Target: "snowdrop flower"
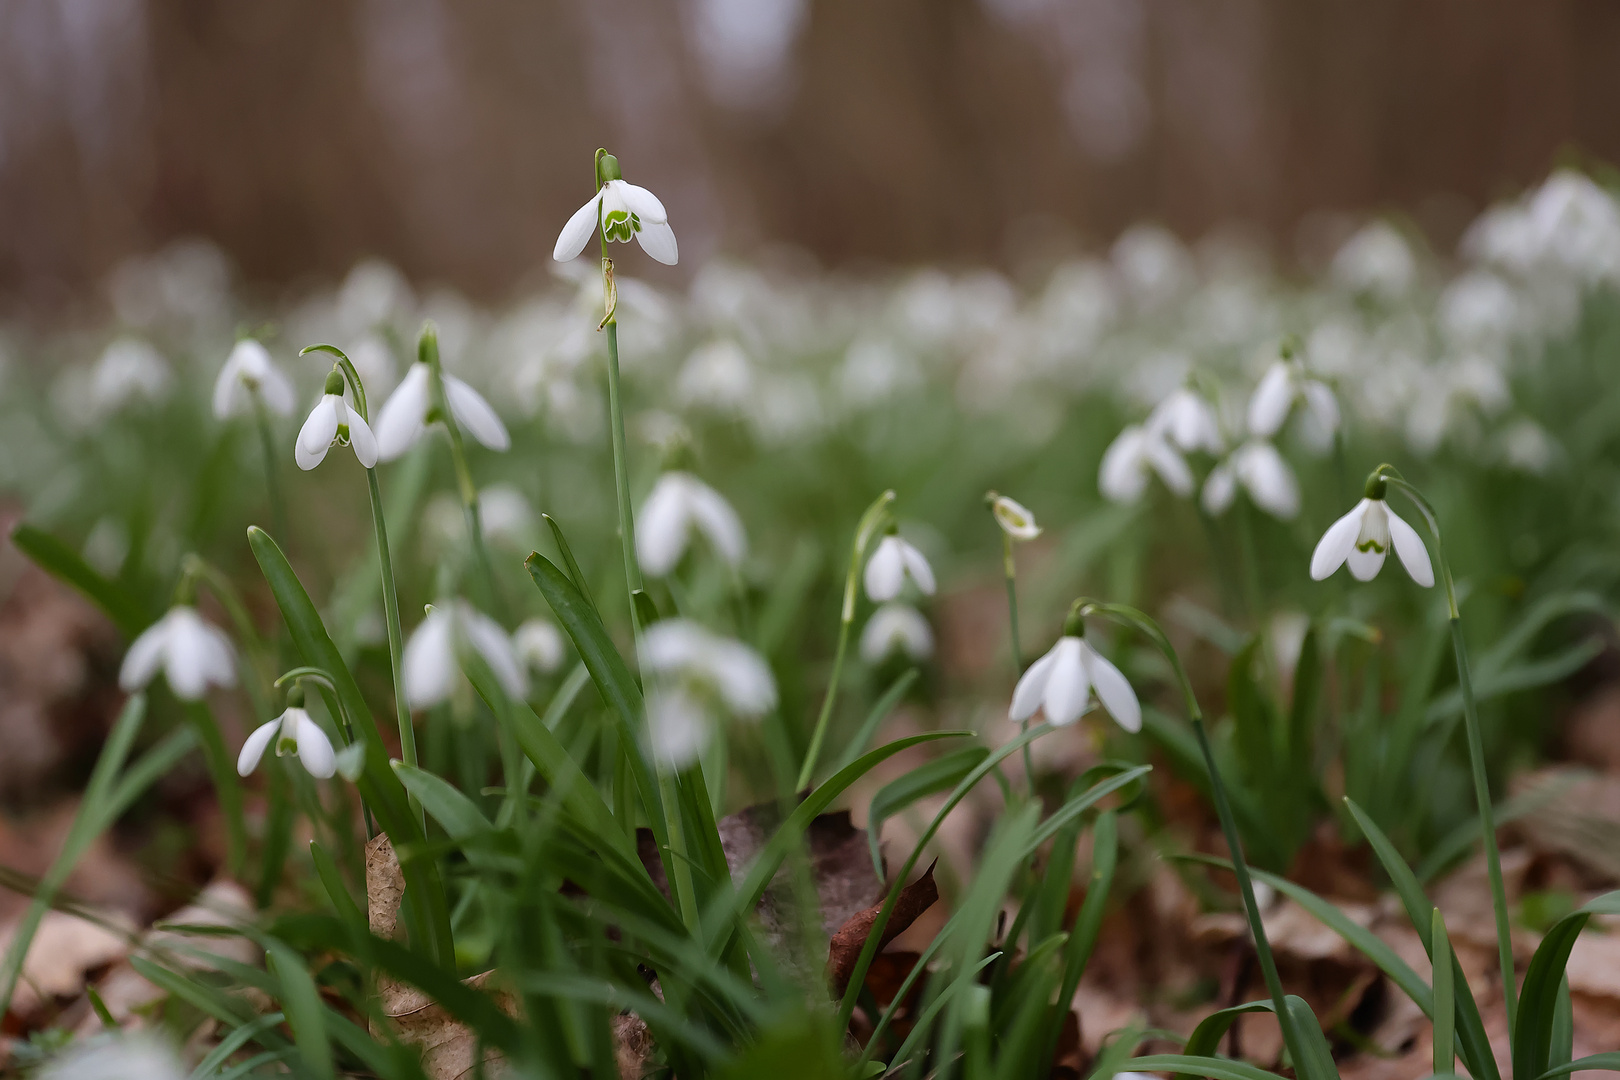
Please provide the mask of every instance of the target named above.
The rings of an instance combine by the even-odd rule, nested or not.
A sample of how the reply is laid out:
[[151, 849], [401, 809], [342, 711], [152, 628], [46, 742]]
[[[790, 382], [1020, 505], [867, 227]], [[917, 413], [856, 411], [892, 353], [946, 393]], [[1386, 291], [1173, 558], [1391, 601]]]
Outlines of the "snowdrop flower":
[[137, 400], [155, 404], [167, 397], [173, 378], [169, 365], [150, 343], [126, 337], [110, 343], [90, 371], [81, 407], [89, 418], [98, 420], [119, 412], [127, 405]]
[[1298, 362], [1284, 359], [1273, 363], [1266, 371], [1250, 400], [1247, 415], [1247, 425], [1251, 435], [1267, 439], [1274, 437], [1282, 427], [1296, 401], [1302, 399], [1314, 423], [1329, 435], [1339, 429], [1340, 413], [1335, 394], [1325, 382], [1309, 377]]
[[535, 524], [533, 512], [527, 499], [515, 486], [504, 484], [492, 484], [478, 493], [478, 511], [481, 530], [489, 542], [527, 551], [532, 548]]
[[1174, 494], [1183, 497], [1190, 496], [1194, 488], [1194, 478], [1184, 459], [1166, 440], [1161, 433], [1140, 425], [1131, 425], [1122, 430], [1105, 452], [1099, 470], [1099, 488], [1104, 496], [1115, 502], [1129, 503], [1138, 500], [1144, 493], [1151, 473], [1155, 473]]
[[295, 685], [287, 694], [287, 706], [281, 716], [262, 725], [252, 732], [241, 749], [237, 764], [239, 776], [246, 777], [256, 769], [266, 749], [274, 740], [277, 757], [289, 752], [296, 755], [306, 770], [317, 779], [329, 779], [336, 771], [336, 753], [326, 734], [303, 707], [304, 697], [303, 690]]
[[1212, 470], [1205, 482], [1201, 498], [1203, 507], [1212, 515], [1222, 515], [1232, 504], [1240, 483], [1254, 503], [1275, 517], [1287, 520], [1298, 514], [1301, 496], [1291, 468], [1272, 444], [1262, 439], [1251, 439], [1243, 444]]
[[512, 643], [514, 652], [521, 663], [543, 674], [551, 674], [558, 670], [563, 662], [565, 648], [562, 634], [555, 625], [543, 618], [532, 618], [522, 623], [513, 634]]
[[148, 684], [161, 668], [174, 695], [185, 700], [200, 700], [210, 684], [227, 688], [235, 685], [234, 653], [229, 639], [221, 630], [204, 620], [190, 604], [176, 604], [159, 620], [138, 636], [129, 648], [120, 670], [119, 684], [126, 691], [133, 691]]
[[378, 441], [362, 416], [347, 405], [344, 396], [344, 376], [336, 368], [327, 375], [323, 396], [311, 411], [300, 431], [295, 446], [295, 461], [305, 471], [312, 470], [321, 463], [332, 445], [350, 445], [362, 465], [368, 469], [375, 466], [379, 456]]
[[997, 523], [1008, 536], [1015, 540], [1026, 541], [1032, 540], [1039, 536], [1043, 529], [1037, 524], [1031, 511], [1016, 501], [1004, 495], [992, 493], [989, 497], [991, 511]]
[[925, 661], [933, 655], [934, 640], [931, 628], [925, 617], [912, 606], [898, 602], [890, 602], [879, 607], [870, 618], [863, 630], [860, 641], [860, 654], [868, 664], [877, 665], [897, 651], [918, 663]]
[[867, 564], [864, 575], [865, 590], [870, 599], [880, 603], [895, 599], [900, 595], [905, 579], [909, 577], [923, 594], [932, 596], [936, 588], [935, 578], [928, 562], [919, 550], [899, 536], [897, 532], [890, 531], [880, 542]]
[[1070, 725], [1085, 712], [1093, 690], [1103, 706], [1123, 729], [1134, 733], [1141, 729], [1142, 718], [1139, 702], [1129, 683], [1120, 671], [1085, 640], [1083, 619], [1077, 611], [1071, 613], [1065, 624], [1064, 633], [1050, 651], [1029, 667], [1016, 685], [1009, 713], [1011, 720], [1026, 721], [1042, 708], [1048, 722], [1058, 726]]
[[1314, 550], [1310, 566], [1312, 579], [1325, 580], [1348, 560], [1351, 573], [1357, 580], [1368, 581], [1377, 575], [1391, 546], [1414, 581], [1421, 586], [1430, 587], [1435, 583], [1433, 568], [1425, 546], [1414, 529], [1386, 506], [1386, 480], [1375, 473], [1367, 482], [1364, 498], [1350, 511], [1329, 527]]
[[[426, 361], [412, 363], [410, 371], [377, 413], [376, 438], [379, 459], [389, 461], [399, 457], [417, 443], [424, 433], [434, 410], [430, 368]], [[445, 372], [442, 376], [445, 398], [454, 421], [485, 446], [496, 451], [506, 451], [510, 445], [510, 439], [506, 428], [490, 404], [466, 382]]]
[[250, 410], [255, 395], [262, 401], [269, 410], [281, 416], [291, 416], [295, 407], [295, 392], [291, 381], [273, 362], [266, 348], [256, 340], [244, 339], [236, 344], [216, 379], [212, 402], [214, 414], [220, 421]]
[[731, 566], [738, 566], [746, 552], [746, 536], [736, 512], [718, 492], [686, 471], [670, 471], [661, 476], [640, 510], [636, 540], [637, 556], [644, 570], [654, 576], [664, 576], [674, 570], [685, 552], [694, 526], [706, 537], [719, 555]]
[[559, 236], [553, 252], [554, 261], [566, 262], [579, 255], [600, 221], [601, 232], [606, 241], [628, 242], [633, 236], [650, 257], [669, 266], [678, 262], [677, 242], [663, 205], [652, 192], [624, 181], [616, 157], [602, 154], [598, 163], [598, 175], [602, 182], [596, 194], [569, 218]]
[[1334, 257], [1331, 267], [1332, 278], [1351, 291], [1371, 294], [1387, 302], [1393, 302], [1408, 292], [1416, 280], [1417, 264], [1411, 248], [1398, 229], [1386, 221], [1375, 221], [1365, 226], [1344, 243]]
[[693, 762], [707, 744], [711, 730], [706, 702], [717, 702], [734, 715], [755, 720], [776, 706], [777, 698], [775, 683], [767, 663], [755, 650], [740, 642], [714, 634], [690, 620], [676, 618], [657, 622], [647, 629], [642, 641], [643, 670], [657, 677], [649, 690], [647, 711], [650, 743], [657, 756], [678, 768]]
[[495, 621], [474, 609], [466, 600], [457, 600], [431, 607], [406, 644], [402, 659], [406, 697], [411, 709], [425, 709], [448, 700], [455, 689], [461, 650], [469, 647], [481, 657], [509, 697], [520, 701], [527, 695], [527, 680], [512, 641]]
[[1182, 386], [1171, 393], [1154, 408], [1146, 423], [1147, 429], [1164, 437], [1176, 448], [1184, 452], [1204, 451], [1214, 455], [1220, 454], [1225, 448], [1214, 408], [1206, 398], [1190, 387]]

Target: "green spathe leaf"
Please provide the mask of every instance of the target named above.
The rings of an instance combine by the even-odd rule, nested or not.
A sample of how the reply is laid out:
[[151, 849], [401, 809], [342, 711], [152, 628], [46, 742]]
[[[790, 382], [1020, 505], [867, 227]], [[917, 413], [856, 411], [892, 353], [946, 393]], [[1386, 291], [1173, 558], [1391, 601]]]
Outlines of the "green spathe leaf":
[[27, 523], [21, 523], [11, 531], [12, 543], [38, 566], [54, 577], [77, 590], [105, 613], [127, 638], [134, 639], [152, 620], [152, 614], [119, 583], [105, 578], [90, 566], [79, 553], [51, 534]]
[[[307, 665], [323, 669], [332, 677], [336, 690], [319, 687], [334, 716], [343, 708], [354, 721], [356, 738], [366, 745], [365, 770], [356, 785], [397, 850], [419, 848], [424, 836], [399, 779], [394, 775], [375, 722], [364, 722], [373, 715], [353, 677], [298, 578], [271, 537], [260, 528], [248, 528], [249, 543], [285, 621], [292, 640]], [[413, 945], [445, 963], [453, 964], [454, 951], [448, 909], [438, 868], [430, 858], [403, 858], [401, 866], [407, 882], [403, 912]]]

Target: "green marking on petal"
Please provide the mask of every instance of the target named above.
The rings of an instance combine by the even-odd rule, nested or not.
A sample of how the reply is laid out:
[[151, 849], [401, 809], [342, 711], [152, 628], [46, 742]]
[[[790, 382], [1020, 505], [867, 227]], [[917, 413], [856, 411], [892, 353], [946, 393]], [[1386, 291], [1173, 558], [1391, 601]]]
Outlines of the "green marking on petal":
[[1363, 552], [1374, 551], [1382, 554], [1387, 552], [1387, 547], [1372, 539], [1367, 539], [1356, 544], [1356, 549]]

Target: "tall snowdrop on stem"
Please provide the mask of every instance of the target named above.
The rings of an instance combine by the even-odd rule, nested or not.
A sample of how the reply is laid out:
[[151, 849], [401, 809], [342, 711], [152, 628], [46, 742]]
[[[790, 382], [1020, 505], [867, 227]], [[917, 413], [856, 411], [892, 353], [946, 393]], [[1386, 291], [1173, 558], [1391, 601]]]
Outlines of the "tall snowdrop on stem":
[[886, 533], [866, 566], [864, 581], [867, 597], [876, 602], [885, 602], [898, 598], [908, 578], [924, 595], [932, 596], [936, 588], [933, 572], [925, 556], [913, 545], [898, 535], [898, 526], [891, 522]]
[[228, 689], [237, 685], [234, 651], [229, 639], [222, 630], [205, 620], [187, 598], [177, 603], [160, 619], [140, 634], [131, 645], [120, 668], [119, 684], [127, 693], [145, 687], [161, 670], [176, 697], [189, 701], [201, 700], [210, 685]]
[[[375, 467], [378, 455], [369, 462], [360, 458], [366, 468], [375, 542], [378, 554], [397, 723], [401, 746], [401, 757], [405, 764], [415, 766], [418, 762], [414, 733], [404, 684], [402, 663], [403, 639], [394, 574], [391, 560], [380, 488]], [[368, 402], [363, 383], [352, 362], [342, 350], [330, 344], [314, 344], [301, 350], [300, 356], [315, 351], [327, 352], [333, 355], [353, 403], [352, 409], [341, 396], [343, 387], [338, 387], [338, 400], [343, 403], [344, 415], [358, 423], [350, 432], [351, 445], [356, 445], [356, 455], [360, 457], [360, 448], [354, 441], [354, 432], [363, 424], [370, 433]], [[419, 821], [425, 820], [413, 795], [410, 803]], [[331, 408], [335, 416], [339, 405], [332, 403]], [[323, 403], [334, 394], [323, 395]], [[334, 385], [328, 376], [328, 390]]]
[[240, 776], [246, 777], [256, 769], [266, 749], [274, 742], [277, 756], [290, 752], [296, 755], [308, 773], [319, 780], [329, 778], [337, 772], [336, 754], [329, 738], [304, 708], [304, 691], [296, 684], [287, 692], [286, 707], [281, 715], [257, 728], [244, 743], [238, 758], [237, 769]]
[[629, 242], [633, 237], [648, 255], [667, 266], [678, 262], [678, 246], [663, 204], [652, 192], [624, 181], [616, 158], [599, 149], [597, 157], [598, 192], [574, 213], [563, 227], [554, 248], [553, 259], [560, 262], [569, 261], [581, 254], [592, 233], [600, 229], [604, 246], [609, 241]]
[[274, 523], [278, 531], [286, 532], [286, 515], [275, 464], [275, 441], [269, 414], [285, 417], [292, 415], [295, 408], [295, 391], [291, 380], [276, 366], [265, 347], [254, 339], [246, 338], [237, 342], [220, 371], [214, 387], [212, 405], [216, 419], [225, 420], [252, 410], [260, 435], [268, 491]]
[[[1014, 555], [1014, 541], [1026, 542], [1035, 539], [1042, 531], [1030, 510], [1009, 497], [990, 490], [985, 497], [987, 506], [1000, 529], [1003, 547], [1003, 568], [1009, 612], [1009, 631], [1015, 677], [1022, 677], [1023, 669], [1016, 586], [1016, 565]], [[1022, 751], [1027, 781], [1033, 791], [1033, 758], [1027, 743]], [[1021, 729], [1027, 730], [1027, 717], [1021, 724]]]
[[348, 406], [344, 396], [344, 378], [340, 369], [335, 368], [327, 376], [322, 397], [312, 410], [300, 430], [295, 446], [295, 459], [299, 467], [305, 471], [314, 470], [323, 460], [332, 445], [351, 446], [363, 467], [371, 470], [378, 462], [378, 449], [375, 436], [364, 418]]
[[[851, 626], [854, 620], [857, 595], [857, 581], [870, 541], [887, 519], [896, 495], [892, 489], [883, 492], [867, 508], [858, 522], [852, 542], [841, 608], [839, 632], [832, 671], [822, 705], [796, 785], [801, 790], [808, 786], [813, 776], [837, 695]], [[891, 598], [900, 592], [897, 582]], [[932, 584], [931, 570], [927, 578]]]
[[1139, 732], [1142, 721], [1140, 704], [1126, 677], [1085, 639], [1084, 609], [1081, 600], [1072, 605], [1058, 642], [1023, 674], [1014, 690], [1009, 716], [1023, 725], [1040, 709], [1049, 723], [1059, 727], [1073, 723], [1087, 710], [1093, 691], [1103, 707], [1126, 732]]
[[1098, 615], [1109, 618], [1141, 633], [1164, 655], [1182, 692], [1189, 721], [1194, 731], [1209, 778], [1215, 807], [1229, 851], [1262, 974], [1290, 1059], [1305, 1061], [1303, 1046], [1288, 1008], [1273, 954], [1265, 933], [1255, 887], [1244, 854], [1230, 802], [1207, 736], [1200, 705], [1176, 651], [1158, 624], [1141, 611], [1124, 605], [1091, 601], [1081, 598], [1071, 610], [1070, 622], [1082, 620], [1088, 615]]
[[1435, 544], [1434, 552], [1446, 598], [1473, 783], [1495, 915], [1499, 952], [1499, 964], [1511, 1035], [1517, 1022], [1517, 1000], [1509, 918], [1484, 757], [1482, 735], [1452, 574], [1447, 560], [1437, 514], [1424, 495], [1386, 463], [1368, 475], [1362, 500], [1327, 529], [1313, 553], [1309, 571], [1314, 580], [1324, 580], [1347, 562], [1355, 579], [1369, 581], [1378, 573], [1391, 546], [1412, 579], [1423, 588], [1435, 584], [1435, 570], [1419, 534], [1386, 505], [1391, 487], [1407, 496], [1426, 522]]

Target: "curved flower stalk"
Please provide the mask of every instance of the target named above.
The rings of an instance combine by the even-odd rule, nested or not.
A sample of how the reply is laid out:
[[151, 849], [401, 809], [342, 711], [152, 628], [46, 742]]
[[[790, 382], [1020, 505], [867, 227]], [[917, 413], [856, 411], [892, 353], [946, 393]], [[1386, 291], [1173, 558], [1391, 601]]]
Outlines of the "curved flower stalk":
[[897, 525], [891, 522], [885, 535], [867, 564], [863, 580], [868, 598], [879, 603], [896, 599], [901, 593], [908, 578], [923, 595], [932, 596], [936, 590], [935, 578], [926, 557], [913, 545], [899, 536]]
[[1291, 520], [1300, 510], [1300, 493], [1293, 471], [1272, 443], [1263, 438], [1254, 437], [1245, 442], [1212, 469], [1205, 481], [1201, 496], [1202, 507], [1213, 516], [1222, 515], [1232, 506], [1240, 486], [1257, 506], [1278, 519]]
[[934, 637], [928, 621], [916, 608], [902, 602], [890, 602], [879, 607], [869, 618], [862, 632], [859, 647], [861, 657], [868, 664], [876, 665], [898, 652], [914, 662], [921, 663], [929, 659], [934, 652]]
[[766, 662], [754, 649], [740, 642], [716, 635], [691, 620], [677, 618], [658, 622], [647, 628], [642, 638], [643, 666], [653, 681], [647, 704], [648, 740], [657, 759], [680, 770], [695, 762], [712, 737], [710, 714], [713, 704], [742, 719], [757, 720], [777, 705], [776, 685]]
[[129, 693], [144, 687], [162, 670], [175, 697], [189, 701], [201, 700], [210, 685], [225, 688], [235, 687], [237, 677], [234, 651], [230, 640], [222, 630], [205, 620], [189, 602], [179, 602], [135, 639], [126, 654], [119, 673], [120, 687]]
[[327, 735], [303, 707], [304, 691], [296, 684], [288, 691], [286, 708], [281, 715], [255, 729], [244, 743], [237, 761], [238, 774], [243, 777], [250, 775], [258, 766], [267, 748], [274, 742], [277, 757], [289, 752], [294, 754], [309, 774], [318, 779], [326, 779], [335, 775], [337, 768], [336, 753]]
[[796, 785], [796, 789], [804, 789], [812, 779], [839, 688], [850, 629], [854, 619], [857, 593], [857, 581], [870, 541], [889, 516], [890, 508], [896, 496], [891, 488], [880, 494], [866, 510], [858, 522], [852, 542], [842, 601], [839, 632], [832, 671], [822, 705]]
[[685, 553], [693, 530], [702, 533], [722, 559], [734, 570], [743, 560], [747, 547], [746, 535], [739, 517], [727, 500], [711, 487], [686, 471], [671, 471], [661, 475], [641, 508], [636, 550], [642, 569], [657, 578], [673, 572]]
[[1009, 716], [1025, 726], [1038, 709], [1043, 711], [1048, 722], [1055, 726], [1064, 726], [1074, 723], [1087, 710], [1093, 691], [1104, 708], [1125, 731], [1136, 733], [1143, 723], [1140, 704], [1126, 677], [1085, 639], [1084, 611], [1078, 601], [1065, 620], [1063, 634], [1052, 648], [1026, 671], [1015, 688], [1009, 711]]
[[456, 688], [463, 651], [472, 650], [486, 663], [507, 695], [519, 702], [527, 695], [527, 678], [511, 639], [494, 620], [478, 611], [465, 600], [457, 599], [444, 604], [432, 606], [405, 646], [403, 663], [406, 698], [412, 709], [426, 709], [448, 700]]
[[1386, 507], [1386, 497], [1391, 486], [1405, 494], [1419, 510], [1435, 540], [1435, 552], [1446, 597], [1473, 784], [1498, 935], [1499, 963], [1511, 1039], [1516, 1037], [1517, 999], [1509, 917], [1484, 758], [1483, 741], [1452, 575], [1447, 561], [1437, 515], [1423, 494], [1386, 463], [1369, 474], [1360, 503], [1326, 530], [1311, 559], [1311, 576], [1322, 581], [1347, 561], [1354, 577], [1364, 581], [1376, 576], [1391, 545], [1414, 581], [1425, 588], [1433, 585], [1436, 577], [1427, 551], [1416, 531]]

